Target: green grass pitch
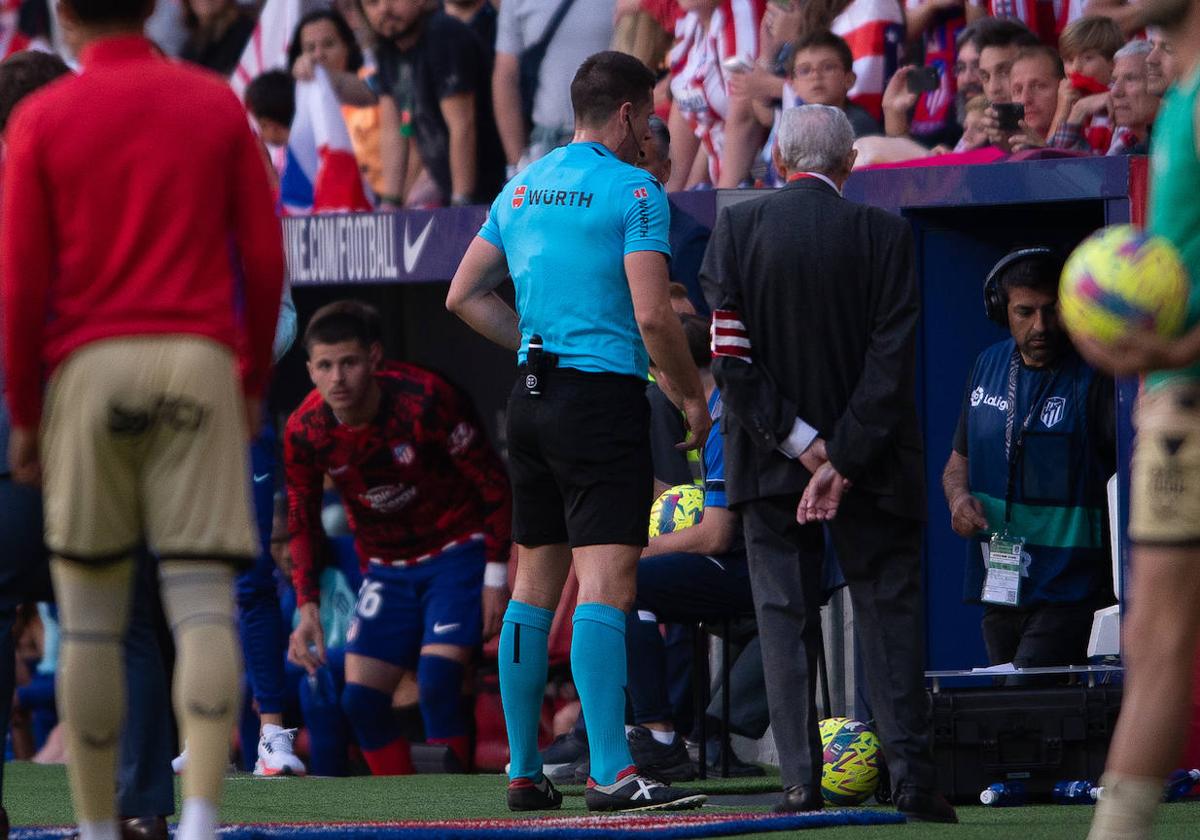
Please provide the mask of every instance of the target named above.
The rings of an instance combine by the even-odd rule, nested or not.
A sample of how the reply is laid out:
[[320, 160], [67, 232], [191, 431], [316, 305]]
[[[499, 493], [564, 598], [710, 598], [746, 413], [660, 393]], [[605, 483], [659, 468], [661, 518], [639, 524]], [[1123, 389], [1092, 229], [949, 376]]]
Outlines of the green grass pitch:
[[[228, 779], [221, 817], [225, 823], [378, 821], [511, 817], [503, 802], [504, 779], [498, 775], [317, 779], [261, 779], [241, 774]], [[1088, 806], [1034, 806], [1018, 808], [959, 807], [960, 826], [921, 825], [834, 828], [791, 833], [795, 836], [826, 840], [875, 840], [880, 837], [918, 840], [1084, 840], [1092, 811]], [[65, 772], [62, 766], [41, 766], [18, 762], [5, 766], [4, 799], [13, 826], [70, 824], [72, 818]], [[1200, 803], [1177, 803], [1162, 807], [1154, 840], [1180, 840], [1200, 837]], [[777, 790], [777, 779], [757, 780], [711, 780], [697, 785], [713, 794]], [[561, 815], [584, 814], [581, 787], [568, 787]], [[766, 840], [786, 837], [785, 833], [751, 835]]]

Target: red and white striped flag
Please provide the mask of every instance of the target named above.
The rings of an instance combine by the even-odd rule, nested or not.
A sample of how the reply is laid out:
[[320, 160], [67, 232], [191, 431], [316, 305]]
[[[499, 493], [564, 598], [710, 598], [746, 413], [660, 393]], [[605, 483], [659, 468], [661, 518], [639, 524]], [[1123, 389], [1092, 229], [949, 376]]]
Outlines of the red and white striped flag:
[[738, 358], [748, 363], [752, 362], [750, 342], [748, 332], [737, 310], [719, 309], [714, 312], [711, 330], [711, 349], [713, 358], [724, 357]]
[[255, 77], [269, 70], [286, 68], [288, 47], [295, 28], [301, 17], [300, 0], [268, 0], [262, 9], [256, 25], [230, 80], [235, 93], [241, 98], [246, 88]]

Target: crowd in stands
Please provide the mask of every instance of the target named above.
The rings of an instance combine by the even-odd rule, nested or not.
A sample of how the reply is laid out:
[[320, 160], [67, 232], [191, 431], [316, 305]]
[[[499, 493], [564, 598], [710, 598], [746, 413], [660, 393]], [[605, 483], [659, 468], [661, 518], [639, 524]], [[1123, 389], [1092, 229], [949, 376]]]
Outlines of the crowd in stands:
[[[1004, 156], [1144, 154], [1156, 110], [1175, 73], [1170, 45], [1155, 31], [1124, 31], [1127, 8], [1118, 0], [821, 0], [340, 0], [293, 0], [303, 13], [289, 38], [287, 65], [239, 81], [239, 57], [255, 45], [256, 7], [231, 0], [164, 0], [151, 22], [151, 34], [166, 52], [234, 78], [280, 172], [295, 108], [292, 83], [313, 81], [315, 68], [323, 67], [339, 102], [370, 203], [380, 209], [490, 202], [505, 179], [572, 137], [568, 81], [583, 57], [609, 47], [632, 53], [659, 74], [655, 106], [673, 138], [668, 191], [779, 185], [769, 154], [782, 109], [806, 102], [844, 107], [859, 140], [858, 167], [915, 160], [933, 163], [992, 161]], [[22, 14], [24, 34], [9, 49], [55, 38], [44, 16]], [[992, 151], [938, 162], [941, 154]], [[69, 49], [69, 31], [56, 34]]]
[[[806, 102], [844, 108], [860, 141], [859, 167], [991, 148], [995, 153], [965, 160], [992, 160], [1015, 153], [1102, 155], [1145, 152], [1154, 114], [1174, 73], [1169, 45], [1155, 32], [1122, 32], [1120, 7], [1087, 8], [1080, 0], [975, 3], [971, 0], [817, 0], [603, 0], [596, 2], [525, 0], [429, 3], [366, 1], [359, 7], [317, 11], [303, 19], [292, 40], [292, 74], [306, 80], [317, 63], [334, 75], [360, 166], [379, 206], [433, 206], [491, 200], [503, 179], [572, 137], [572, 118], [566, 84], [582, 57], [609, 46], [637, 55], [661, 76], [655, 103], [673, 138], [668, 191], [779, 185], [770, 154], [782, 109]], [[286, 110], [286, 93], [280, 85], [277, 109]], [[358, 74], [366, 84], [351, 85], [346, 74]], [[238, 19], [226, 13], [232, 33]], [[468, 45], [467, 29], [479, 44]]]

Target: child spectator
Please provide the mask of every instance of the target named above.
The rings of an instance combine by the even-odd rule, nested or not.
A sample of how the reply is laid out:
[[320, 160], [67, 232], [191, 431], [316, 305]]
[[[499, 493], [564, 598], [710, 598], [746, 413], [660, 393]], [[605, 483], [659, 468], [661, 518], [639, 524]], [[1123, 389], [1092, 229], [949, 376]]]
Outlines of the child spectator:
[[246, 89], [245, 98], [247, 109], [255, 121], [260, 137], [268, 147], [278, 148], [287, 146], [291, 125], [295, 110], [294, 81], [286, 71], [272, 69], [253, 79]]
[[974, 150], [987, 145], [988, 139], [984, 118], [988, 103], [987, 99], [981, 94], [970, 99], [965, 106], [965, 116], [963, 128], [963, 135], [953, 151], [962, 152]]
[[[1112, 90], [1083, 97], [1075, 103], [1066, 119], [1055, 134], [1051, 145], [1056, 148], [1072, 149], [1107, 155], [1146, 153], [1150, 127], [1157, 112], [1160, 99], [1149, 91], [1146, 65], [1147, 56], [1153, 49], [1149, 41], [1135, 40], [1122, 47], [1114, 56]], [[1111, 120], [1112, 129], [1107, 133], [1108, 142], [1094, 145], [1083, 129], [1090, 117], [1094, 121], [1097, 116]]]
[[784, 89], [784, 107], [802, 104], [820, 104], [842, 108], [846, 113], [857, 137], [879, 133], [882, 127], [865, 108], [849, 100], [849, 94], [857, 82], [852, 51], [846, 41], [829, 30], [819, 30], [806, 35], [796, 45], [790, 76], [790, 83]]
[[[1064, 29], [1059, 42], [1059, 50], [1067, 76], [1060, 84], [1054, 124], [1055, 130], [1067, 122], [1075, 105], [1085, 96], [1106, 93], [1112, 80], [1115, 54], [1124, 44], [1125, 40], [1118, 26], [1109, 17], [1087, 16], [1072, 22]], [[1112, 129], [1106, 114], [1095, 114], [1080, 127], [1089, 148], [1102, 150], [1107, 149], [1111, 141]]]

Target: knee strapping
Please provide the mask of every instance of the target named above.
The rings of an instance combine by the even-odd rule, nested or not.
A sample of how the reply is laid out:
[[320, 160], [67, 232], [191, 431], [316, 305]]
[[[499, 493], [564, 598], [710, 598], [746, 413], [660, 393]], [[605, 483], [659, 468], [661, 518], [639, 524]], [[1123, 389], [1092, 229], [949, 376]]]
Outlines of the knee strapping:
[[178, 656], [178, 678], [176, 691], [181, 713], [212, 721], [233, 717], [237, 712], [240, 693], [240, 648], [237, 637], [232, 595], [232, 570], [224, 564], [172, 561], [162, 565], [162, 592], [168, 618], [174, 632]]

